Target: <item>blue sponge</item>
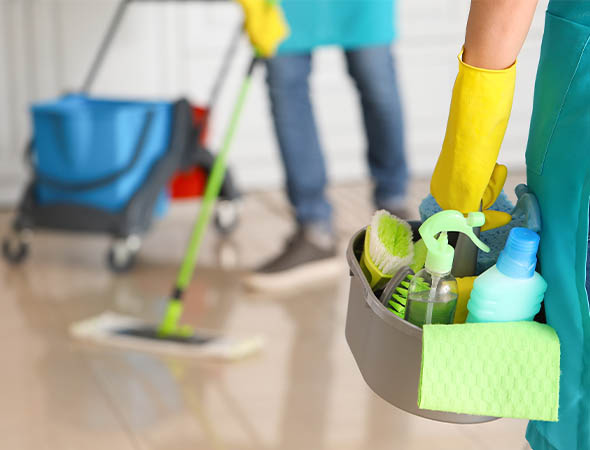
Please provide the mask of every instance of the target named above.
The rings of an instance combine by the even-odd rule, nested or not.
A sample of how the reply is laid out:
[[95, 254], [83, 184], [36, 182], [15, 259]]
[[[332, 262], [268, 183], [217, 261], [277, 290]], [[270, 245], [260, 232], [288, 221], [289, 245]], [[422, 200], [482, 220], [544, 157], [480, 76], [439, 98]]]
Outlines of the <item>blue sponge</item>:
[[[490, 247], [490, 252], [486, 253], [481, 251], [478, 252], [478, 257], [476, 274], [480, 274], [495, 264], [501, 251], [504, 247], [511, 229], [515, 227], [524, 227], [526, 226], [524, 217], [514, 218], [508, 225], [487, 231], [481, 233], [481, 240]], [[428, 195], [422, 202], [419, 208], [421, 219], [423, 221], [438, 212], [442, 210], [432, 195]], [[495, 202], [490, 209], [510, 213], [514, 207], [504, 192], [502, 191]]]

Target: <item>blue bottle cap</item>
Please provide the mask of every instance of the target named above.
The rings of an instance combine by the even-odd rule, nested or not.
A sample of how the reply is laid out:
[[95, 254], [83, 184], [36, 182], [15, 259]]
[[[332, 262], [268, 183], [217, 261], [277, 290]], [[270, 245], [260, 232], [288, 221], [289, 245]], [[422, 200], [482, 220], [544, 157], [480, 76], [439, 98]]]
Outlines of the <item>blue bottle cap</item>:
[[506, 244], [500, 255], [496, 265], [497, 269], [505, 275], [514, 278], [523, 279], [533, 277], [537, 261], [536, 255], [538, 248], [540, 239], [538, 234], [529, 229], [520, 227], [516, 227], [511, 230]]

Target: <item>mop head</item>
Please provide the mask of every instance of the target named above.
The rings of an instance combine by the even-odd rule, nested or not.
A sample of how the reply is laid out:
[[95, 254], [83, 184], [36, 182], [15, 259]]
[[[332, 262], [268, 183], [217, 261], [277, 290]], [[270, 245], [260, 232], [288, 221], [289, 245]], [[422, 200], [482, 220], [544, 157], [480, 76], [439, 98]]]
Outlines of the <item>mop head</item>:
[[[490, 252], [486, 253], [481, 251], [478, 252], [478, 257], [476, 273], [480, 274], [495, 264], [501, 251], [504, 247], [511, 229], [515, 227], [526, 227], [526, 223], [524, 217], [513, 218], [507, 225], [494, 229], [481, 232], [481, 240], [490, 247]], [[421, 219], [423, 221], [438, 212], [442, 210], [432, 195], [429, 194], [422, 202], [419, 208]], [[495, 203], [489, 208], [493, 210], [511, 213], [514, 207], [504, 192], [502, 190]]]
[[174, 336], [170, 337], [160, 337], [157, 333], [157, 325], [148, 323], [140, 319], [122, 315], [112, 312], [106, 312], [101, 315], [70, 325], [70, 334], [76, 338], [96, 343], [134, 350], [158, 353], [193, 358], [206, 358], [228, 360], [235, 360], [247, 357], [259, 351], [264, 344], [263, 338], [259, 336], [247, 338], [233, 338], [210, 332], [201, 331], [187, 338]]

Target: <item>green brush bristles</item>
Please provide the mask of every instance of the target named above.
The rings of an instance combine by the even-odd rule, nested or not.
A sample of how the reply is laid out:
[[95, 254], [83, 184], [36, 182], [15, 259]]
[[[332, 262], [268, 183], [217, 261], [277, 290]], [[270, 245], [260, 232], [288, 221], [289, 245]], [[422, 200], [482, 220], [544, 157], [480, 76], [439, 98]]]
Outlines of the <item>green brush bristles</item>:
[[402, 267], [408, 265], [412, 261], [414, 253], [413, 246], [413, 234], [411, 228], [408, 223], [392, 215], [383, 209], [375, 213], [371, 221], [370, 246], [370, 255], [371, 259], [377, 268], [384, 274], [389, 275], [393, 275]]
[[382, 215], [379, 220], [378, 233], [381, 241], [390, 254], [400, 257], [406, 257], [411, 251], [411, 246], [409, 245], [412, 241], [413, 234], [409, 226], [393, 216], [389, 215]]
[[[404, 319], [407, 302], [409, 285], [411, 281], [414, 280], [414, 275], [408, 275], [405, 280], [402, 281], [389, 301], [389, 305], [388, 309], [399, 317]], [[418, 291], [426, 291], [430, 290], [430, 285], [421, 278], [416, 278], [418, 289]]]

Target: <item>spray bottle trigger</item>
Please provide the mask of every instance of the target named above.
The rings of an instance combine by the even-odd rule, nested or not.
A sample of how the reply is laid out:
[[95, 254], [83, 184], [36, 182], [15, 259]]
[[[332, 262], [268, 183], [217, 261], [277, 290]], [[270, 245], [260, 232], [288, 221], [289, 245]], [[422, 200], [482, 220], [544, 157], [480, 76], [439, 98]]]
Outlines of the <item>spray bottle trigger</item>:
[[469, 212], [467, 218], [467, 225], [472, 228], [475, 228], [483, 226], [485, 222], [485, 215], [481, 212]]
[[490, 251], [490, 248], [476, 236], [472, 229], [471, 230], [467, 230], [463, 231], [472, 241], [478, 248], [486, 253]]
[[478, 248], [485, 252], [489, 252], [490, 248], [478, 238], [475, 234], [473, 230], [474, 228], [481, 227], [485, 222], [485, 215], [481, 212], [469, 212], [466, 220], [467, 228], [460, 230], [467, 235]]

